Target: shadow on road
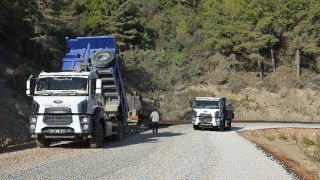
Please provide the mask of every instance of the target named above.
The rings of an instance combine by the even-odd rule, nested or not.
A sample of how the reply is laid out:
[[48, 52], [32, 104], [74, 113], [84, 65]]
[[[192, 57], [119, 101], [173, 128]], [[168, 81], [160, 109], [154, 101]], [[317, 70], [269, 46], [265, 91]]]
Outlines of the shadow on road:
[[136, 144], [147, 143], [157, 143], [158, 139], [162, 137], [170, 137], [179, 136], [183, 135], [183, 133], [167, 132], [162, 132], [160, 128], [158, 133], [152, 133], [152, 130], [149, 131], [145, 133], [136, 134], [130, 135], [126, 137], [122, 141], [118, 142], [114, 141], [109, 142], [105, 142], [104, 147], [102, 148], [107, 148], [105, 149], [132, 145]]
[[239, 131], [243, 129], [244, 129], [244, 127], [236, 126], [233, 127], [232, 126], [230, 131]]
[[[111, 138], [110, 137], [105, 139], [104, 144], [102, 148], [108, 149], [109, 148], [114, 148], [123, 146], [127, 146], [136, 144], [145, 143], [155, 143], [162, 137], [171, 137], [183, 135], [182, 133], [166, 132], [160, 132], [167, 128], [169, 127], [167, 126], [161, 126], [158, 133], [152, 133], [152, 130], [144, 129], [143, 128], [139, 129], [135, 129], [135, 131], [129, 131], [131, 132], [127, 135], [126, 135], [122, 141], [116, 141]], [[63, 141], [56, 144], [50, 146], [49, 148], [57, 148], [76, 149], [90, 149], [90, 145], [87, 141], [73, 142]]]
[[211, 128], [206, 129], [202, 129], [202, 131], [215, 131], [219, 132], [224, 133], [235, 131], [239, 131], [245, 128], [243, 127], [232, 126], [230, 130], [225, 129], [224, 131], [219, 131], [219, 128], [215, 128], [211, 129]]

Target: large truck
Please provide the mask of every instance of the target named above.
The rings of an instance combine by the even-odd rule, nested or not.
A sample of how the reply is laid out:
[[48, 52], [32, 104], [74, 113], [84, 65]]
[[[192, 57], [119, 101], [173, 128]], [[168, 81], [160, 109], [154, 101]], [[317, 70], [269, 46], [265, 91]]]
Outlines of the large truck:
[[115, 37], [109, 36], [96, 36], [88, 37], [66, 38], [68, 49], [63, 61], [61, 72], [42, 72], [37, 76], [30, 76], [27, 82], [27, 87], [26, 94], [33, 97], [32, 110], [30, 117], [30, 125], [31, 137], [36, 138], [36, 142], [39, 147], [49, 147], [53, 141], [59, 141], [70, 140], [75, 141], [84, 140], [89, 142], [91, 148], [98, 148], [102, 147], [105, 138], [111, 136], [115, 139], [120, 141], [129, 131], [127, 119], [129, 110], [124, 87], [118, 63], [118, 55]]
[[230, 130], [231, 128], [232, 121], [234, 118], [234, 114], [233, 110], [232, 105], [228, 103], [226, 97], [222, 96], [217, 96], [219, 97], [196, 97], [192, 102], [192, 122], [194, 130], [205, 129], [211, 129], [218, 128], [222, 132], [225, 128], [226, 129]]

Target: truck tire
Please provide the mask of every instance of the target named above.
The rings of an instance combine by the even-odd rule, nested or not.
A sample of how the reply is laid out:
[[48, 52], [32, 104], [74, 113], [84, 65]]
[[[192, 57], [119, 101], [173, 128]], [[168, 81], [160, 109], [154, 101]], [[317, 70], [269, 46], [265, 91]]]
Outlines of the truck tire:
[[231, 130], [231, 120], [227, 122], [227, 130]]
[[195, 130], [199, 130], [200, 129], [198, 125], [193, 125], [193, 129]]
[[92, 137], [89, 141], [91, 149], [92, 148], [101, 148], [103, 145], [104, 139], [104, 135], [103, 128], [101, 123], [98, 123], [96, 130], [92, 135]]
[[52, 141], [53, 140], [44, 138], [44, 136], [39, 135], [36, 139], [36, 143], [38, 147], [43, 148], [49, 147]]
[[225, 120], [223, 120], [220, 122], [219, 131], [224, 131], [225, 127]]
[[91, 58], [91, 62], [94, 66], [99, 67], [106, 67], [110, 66], [115, 58], [115, 56], [114, 52], [106, 50], [101, 50], [103, 51], [99, 51], [93, 54]]
[[123, 124], [121, 121], [118, 121], [118, 127], [117, 134], [113, 135], [114, 140], [119, 141], [121, 141], [123, 138], [124, 137]]

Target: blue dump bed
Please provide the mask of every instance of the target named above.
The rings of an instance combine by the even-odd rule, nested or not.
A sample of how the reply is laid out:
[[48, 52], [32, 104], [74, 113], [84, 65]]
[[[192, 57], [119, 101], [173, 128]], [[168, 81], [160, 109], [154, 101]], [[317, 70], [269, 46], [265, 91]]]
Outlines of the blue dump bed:
[[118, 102], [122, 112], [124, 121], [125, 122], [127, 121], [128, 113], [128, 106], [120, 69], [117, 60], [117, 50], [116, 41], [115, 37], [111, 36], [95, 36], [91, 37], [79, 37], [72, 39], [66, 37], [66, 41], [68, 46], [67, 52], [63, 60], [62, 71], [66, 72], [75, 71], [95, 71], [102, 80], [102, 84], [104, 88], [103, 93], [106, 103]]
[[109, 36], [96, 36], [92, 37], [78, 37], [74, 39], [65, 38], [68, 46], [68, 49], [66, 55], [63, 59], [63, 62], [62, 71], [76, 71], [83, 70], [89, 65], [89, 61], [92, 56], [95, 52], [103, 50], [107, 50], [116, 54], [117, 49], [116, 46], [116, 41], [115, 37]]

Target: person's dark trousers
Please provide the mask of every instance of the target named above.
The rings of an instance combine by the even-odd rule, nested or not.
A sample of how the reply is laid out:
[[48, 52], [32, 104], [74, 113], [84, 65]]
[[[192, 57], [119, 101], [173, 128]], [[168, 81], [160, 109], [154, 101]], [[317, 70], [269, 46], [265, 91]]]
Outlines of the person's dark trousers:
[[153, 126], [152, 124], [153, 133], [158, 133], [158, 122], [152, 122]]

